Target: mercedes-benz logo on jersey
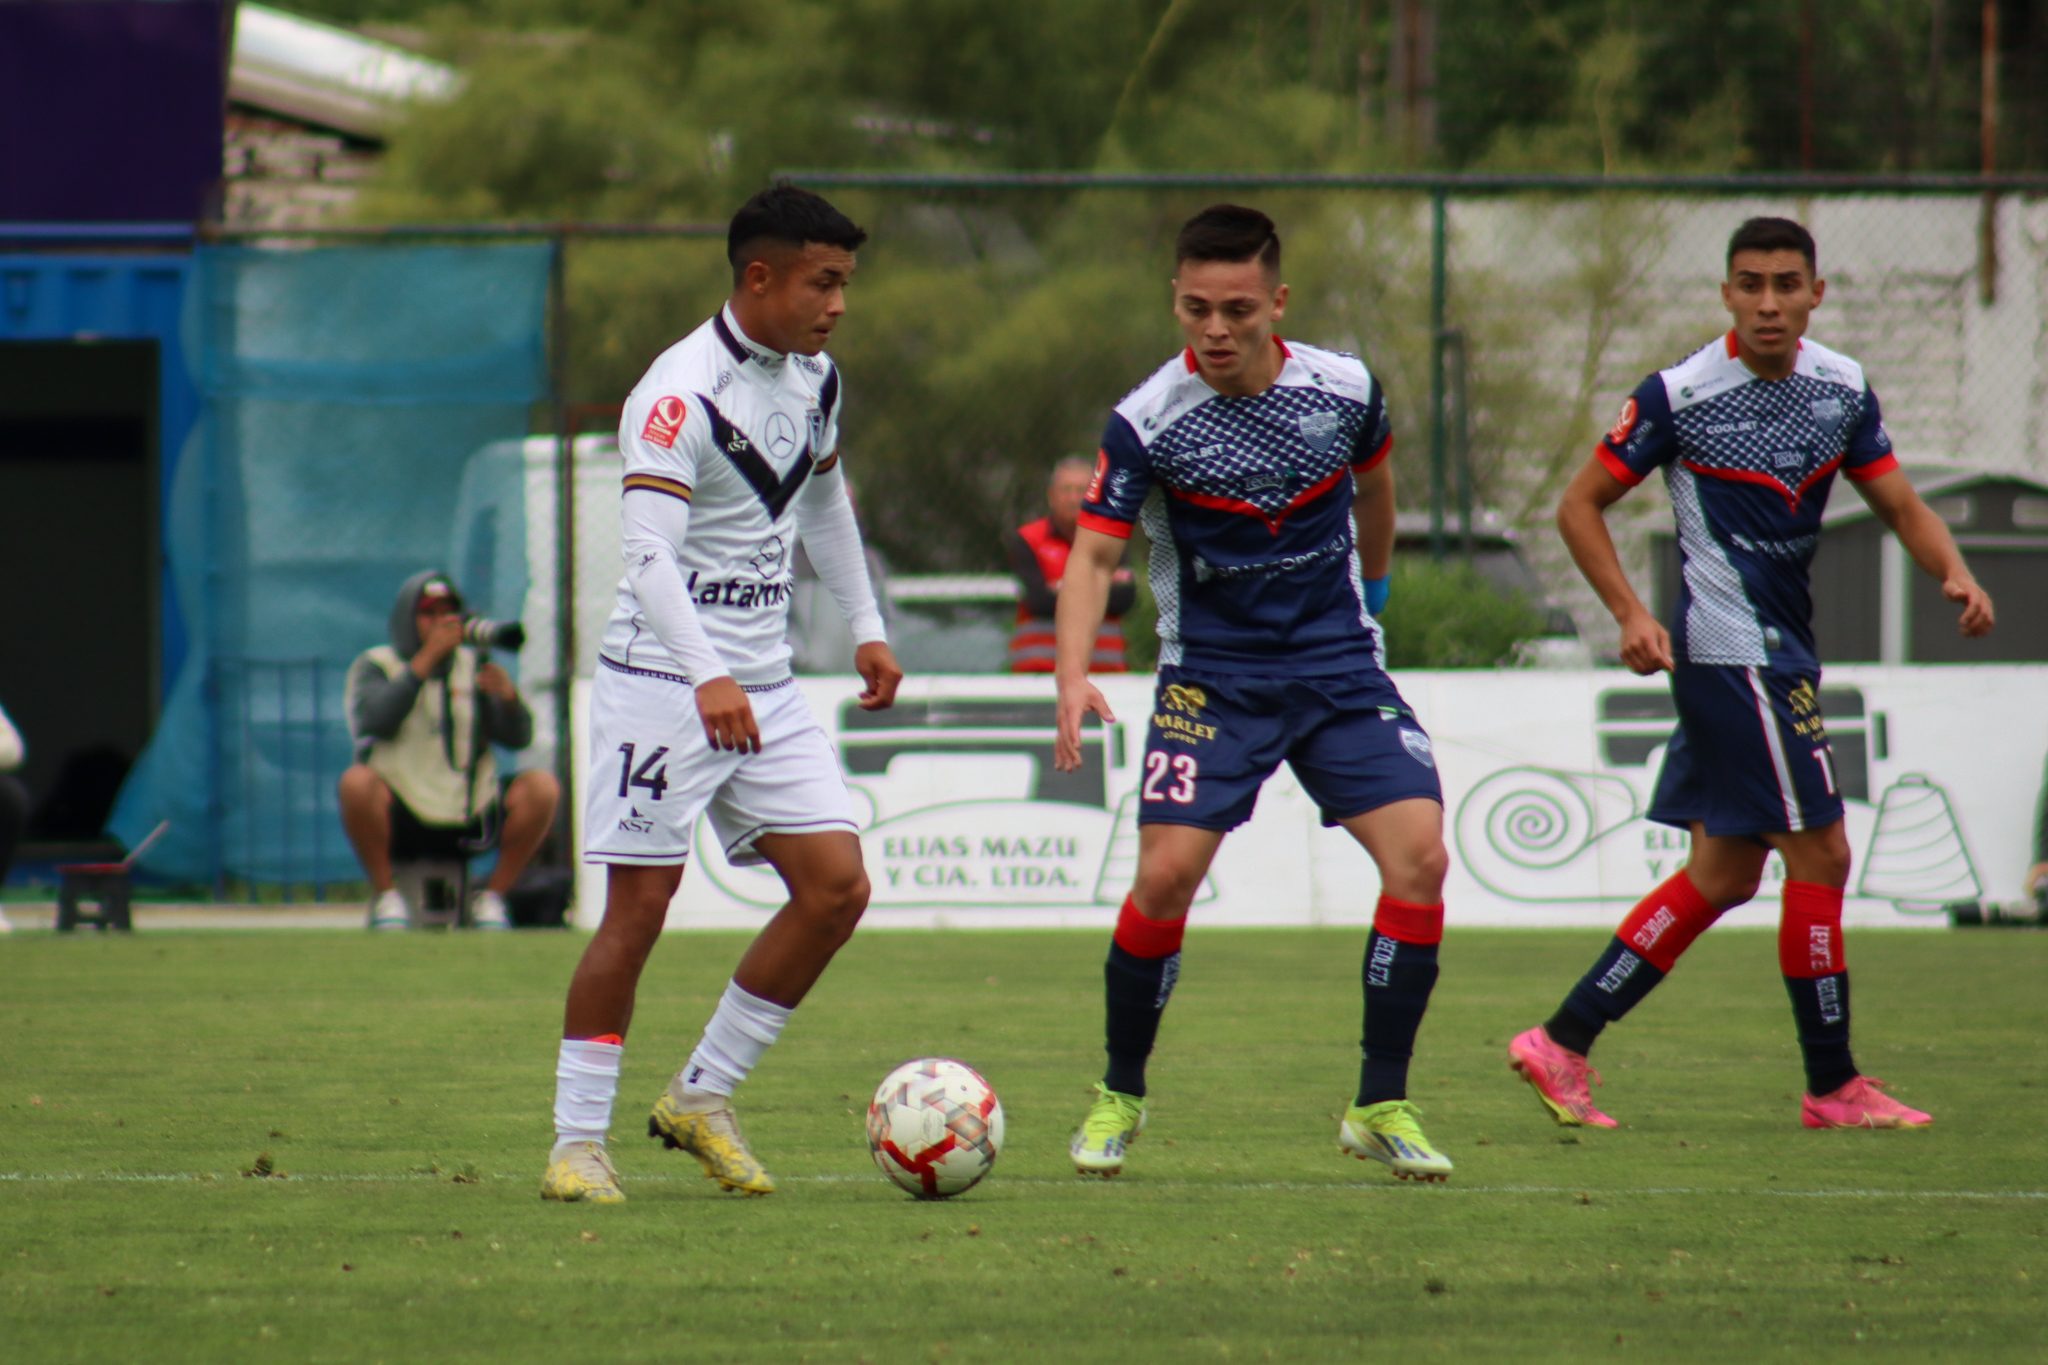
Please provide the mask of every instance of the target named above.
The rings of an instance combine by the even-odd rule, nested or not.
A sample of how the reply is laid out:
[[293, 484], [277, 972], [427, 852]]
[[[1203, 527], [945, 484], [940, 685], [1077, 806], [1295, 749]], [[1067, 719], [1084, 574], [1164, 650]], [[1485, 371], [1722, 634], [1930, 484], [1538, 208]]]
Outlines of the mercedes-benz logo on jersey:
[[777, 458], [786, 458], [794, 454], [798, 447], [798, 431], [794, 420], [784, 412], [776, 411], [769, 418], [765, 426], [764, 443], [770, 453]]
[[1334, 442], [1341, 424], [1341, 419], [1337, 413], [1329, 411], [1314, 411], [1298, 415], [1297, 424], [1304, 439], [1319, 453], [1326, 452]]
[[786, 547], [780, 536], [771, 536], [756, 552], [748, 562], [763, 579], [773, 579], [781, 573], [787, 557]]

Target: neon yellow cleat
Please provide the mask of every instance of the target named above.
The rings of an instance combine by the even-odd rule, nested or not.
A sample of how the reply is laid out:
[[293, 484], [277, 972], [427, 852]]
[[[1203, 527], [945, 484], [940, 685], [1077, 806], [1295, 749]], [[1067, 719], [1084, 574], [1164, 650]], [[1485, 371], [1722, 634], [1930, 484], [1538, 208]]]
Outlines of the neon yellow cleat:
[[608, 1204], [624, 1203], [626, 1198], [603, 1144], [585, 1140], [559, 1144], [552, 1153], [542, 1184], [542, 1198], [546, 1200]]
[[1432, 1147], [1419, 1127], [1419, 1111], [1407, 1100], [1390, 1100], [1367, 1106], [1351, 1106], [1340, 1125], [1339, 1151], [1359, 1158], [1377, 1160], [1388, 1166], [1400, 1179], [1433, 1182], [1445, 1181], [1453, 1170], [1453, 1162]]
[[706, 1177], [718, 1181], [723, 1189], [755, 1197], [774, 1193], [775, 1183], [740, 1135], [729, 1097], [680, 1092], [673, 1083], [656, 1104], [649, 1118], [648, 1136], [660, 1139], [666, 1147], [695, 1156], [703, 1166]]
[[1096, 1086], [1099, 1094], [1070, 1144], [1070, 1155], [1079, 1174], [1112, 1177], [1121, 1171], [1126, 1151], [1142, 1132], [1146, 1117], [1144, 1099], [1112, 1091], [1099, 1081]]

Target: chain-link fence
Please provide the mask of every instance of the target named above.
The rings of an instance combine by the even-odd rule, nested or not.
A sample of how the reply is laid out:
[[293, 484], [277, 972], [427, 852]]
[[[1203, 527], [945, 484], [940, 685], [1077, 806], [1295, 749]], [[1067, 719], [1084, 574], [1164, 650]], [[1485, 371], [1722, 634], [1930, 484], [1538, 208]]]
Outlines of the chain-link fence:
[[[1546, 596], [1570, 610], [1596, 654], [1612, 648], [1612, 627], [1573, 571], [1548, 521], [1561, 489], [1635, 383], [1726, 330], [1718, 293], [1729, 232], [1755, 213], [1797, 217], [1816, 232], [1829, 293], [1811, 335], [1863, 361], [1905, 462], [2047, 476], [2048, 460], [2048, 177], [1778, 180], [1216, 176], [902, 176], [798, 173], [873, 231], [834, 354], [849, 379], [843, 446], [868, 534], [897, 577], [991, 574], [1003, 570], [1002, 532], [1043, 512], [1046, 474], [1061, 455], [1092, 450], [1109, 407], [1181, 344], [1167, 305], [1174, 232], [1185, 217], [1220, 198], [1258, 204], [1282, 225], [1291, 291], [1284, 334], [1359, 353], [1386, 383], [1397, 430], [1397, 479], [1413, 546], [1452, 556], [1470, 550], [1470, 528], [1511, 541]], [[457, 572], [526, 585], [522, 679], [542, 714], [537, 759], [566, 770], [568, 680], [586, 674], [617, 577], [615, 407], [656, 354], [712, 313], [730, 287], [719, 225], [493, 224], [323, 231], [323, 240], [551, 240], [548, 399], [532, 407], [532, 430], [591, 434], [433, 455], [451, 489], [467, 468], [458, 527], [420, 539], [421, 565], [457, 555]], [[328, 794], [340, 708], [304, 695], [306, 680], [245, 646], [221, 652], [221, 726], [240, 735], [209, 799], [220, 846], [247, 844], [229, 863], [256, 881], [340, 876], [345, 849]], [[1618, 541], [1639, 583], [1650, 575], [1650, 530], [1669, 522], [1654, 484], [1618, 509]], [[250, 536], [263, 538], [261, 507], [249, 506]], [[375, 640], [332, 642], [344, 655]]]

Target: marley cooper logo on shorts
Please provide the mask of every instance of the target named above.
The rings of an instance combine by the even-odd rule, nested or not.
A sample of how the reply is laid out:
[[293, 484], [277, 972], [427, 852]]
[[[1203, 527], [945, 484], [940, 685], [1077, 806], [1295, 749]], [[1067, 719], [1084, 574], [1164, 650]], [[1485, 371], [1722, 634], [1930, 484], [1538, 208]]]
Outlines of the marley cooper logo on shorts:
[[1802, 739], [1825, 739], [1825, 727], [1815, 689], [1810, 681], [1802, 679], [1788, 693], [1787, 701], [1793, 716], [1793, 732]]
[[680, 397], [664, 396], [656, 400], [643, 427], [641, 434], [642, 439], [666, 449], [672, 449], [686, 419], [686, 406]]
[[1189, 684], [1168, 684], [1161, 690], [1159, 706], [1152, 718], [1152, 723], [1164, 738], [1192, 744], [1215, 738], [1218, 733], [1217, 725], [1198, 723], [1209, 701], [1206, 693], [1201, 687]]

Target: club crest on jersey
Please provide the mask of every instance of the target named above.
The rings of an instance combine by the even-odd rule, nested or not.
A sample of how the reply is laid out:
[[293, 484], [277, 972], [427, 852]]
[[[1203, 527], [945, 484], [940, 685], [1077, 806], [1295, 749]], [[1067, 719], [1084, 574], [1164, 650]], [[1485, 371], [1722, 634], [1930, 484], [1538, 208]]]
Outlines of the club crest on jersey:
[[786, 557], [786, 548], [780, 536], [771, 536], [748, 561], [763, 579], [772, 579], [781, 573]]
[[824, 446], [825, 417], [822, 409], [812, 408], [806, 414], [806, 423], [808, 438], [808, 448], [814, 452], [821, 451]]
[[663, 396], [656, 401], [643, 427], [641, 438], [666, 449], [673, 447], [686, 418], [686, 407], [681, 397]]
[[766, 424], [764, 442], [769, 452], [779, 458], [786, 458], [795, 453], [798, 441], [796, 423], [786, 413], [778, 411], [771, 414]]
[[1297, 424], [1304, 439], [1319, 453], [1327, 451], [1335, 440], [1341, 424], [1341, 418], [1337, 413], [1328, 411], [1317, 411], [1301, 414], [1297, 419]]
[[1625, 402], [1615, 423], [1608, 433], [1607, 440], [1611, 445], [1618, 446], [1626, 439], [1636, 423], [1639, 411], [1637, 400], [1632, 395]]

